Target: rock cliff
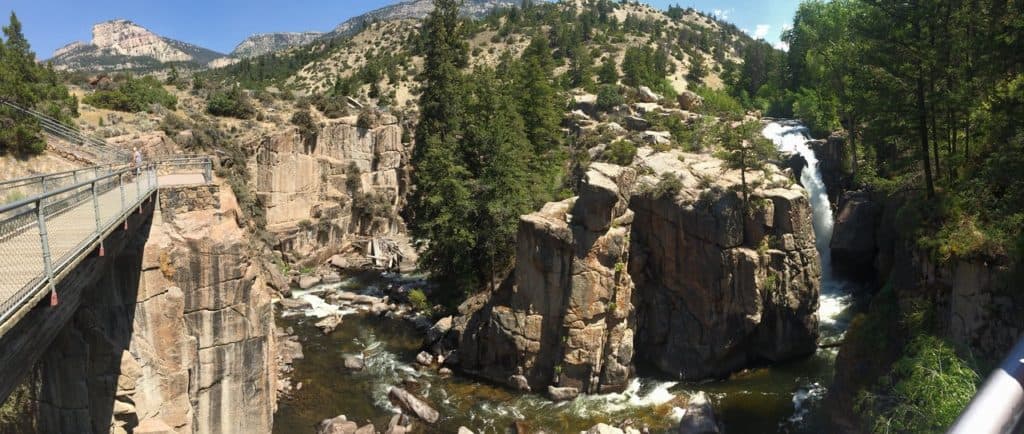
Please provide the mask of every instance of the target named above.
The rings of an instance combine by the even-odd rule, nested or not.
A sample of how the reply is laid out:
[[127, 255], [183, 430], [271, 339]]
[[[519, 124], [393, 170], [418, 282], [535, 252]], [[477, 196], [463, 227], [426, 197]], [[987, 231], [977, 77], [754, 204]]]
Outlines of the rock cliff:
[[520, 220], [515, 271], [498, 290], [469, 299], [461, 308], [448, 340], [463, 370], [491, 380], [539, 392], [572, 387], [583, 393], [618, 390], [625, 386], [633, 370], [633, 359], [645, 360], [666, 373], [685, 380], [724, 376], [757, 359], [776, 361], [808, 354], [816, 349], [820, 266], [814, 244], [810, 206], [803, 190], [774, 169], [763, 175], [747, 175], [758, 186], [750, 197], [751, 212], [744, 214], [738, 172], [724, 170], [720, 160], [704, 155], [662, 152], [641, 148], [636, 169], [600, 163], [591, 164], [578, 189], [579, 197], [549, 204]]
[[58, 49], [50, 60], [57, 69], [82, 70], [104, 70], [127, 69], [169, 62], [192, 62], [201, 66], [223, 55], [204, 48], [158, 35], [135, 23], [121, 18], [100, 23], [93, 26], [91, 43], [76, 41]]
[[521, 217], [517, 239], [517, 259], [513, 282], [499, 291], [485, 308], [468, 321], [458, 352], [463, 369], [496, 381], [541, 392], [549, 385], [573, 388], [581, 392], [599, 392], [621, 390], [626, 386], [632, 371], [634, 310], [632, 304], [633, 283], [624, 265], [628, 262], [629, 232], [633, 214], [627, 207], [629, 194], [636, 176], [633, 169], [595, 162], [585, 177], [578, 198], [547, 204], [541, 211]]
[[402, 144], [402, 128], [393, 116], [383, 115], [373, 128], [365, 129], [355, 126], [355, 117], [326, 122], [314, 137], [303, 138], [294, 128], [269, 137], [258, 144], [255, 156], [249, 163], [255, 176], [253, 186], [266, 211], [268, 229], [281, 239], [281, 250], [302, 259], [315, 254], [325, 257], [332, 253], [327, 247], [342, 249], [349, 235], [375, 236], [396, 234], [404, 230], [404, 224], [398, 212], [404, 205], [408, 182], [408, 162], [412, 144]]
[[637, 355], [666, 373], [684, 380], [724, 376], [755, 360], [778, 361], [812, 353], [816, 347], [820, 266], [812, 227], [810, 204], [803, 190], [775, 171], [750, 196], [750, 211], [744, 216], [741, 195], [735, 189], [739, 184], [737, 172], [724, 171], [719, 160], [703, 155], [675, 155], [667, 152], [644, 155], [642, 164], [654, 172], [641, 181], [656, 186], [655, 180], [669, 172], [682, 183], [678, 194], [641, 194], [634, 197], [631, 207], [636, 213], [630, 270], [637, 285]]
[[301, 46], [312, 42], [323, 36], [323, 33], [317, 32], [282, 32], [280, 33], [261, 33], [250, 36], [237, 45], [231, 53], [231, 56], [237, 58], [251, 58], [285, 49], [292, 47]]
[[252, 255], [247, 237], [235, 220], [238, 209], [230, 189], [213, 186], [189, 186], [159, 191], [160, 210], [145, 229], [149, 235], [116, 256], [99, 283], [83, 293], [81, 306], [42, 359], [41, 432], [92, 432], [231, 433], [270, 432], [276, 401], [275, 388], [273, 314], [270, 291], [265, 283], [259, 261]]

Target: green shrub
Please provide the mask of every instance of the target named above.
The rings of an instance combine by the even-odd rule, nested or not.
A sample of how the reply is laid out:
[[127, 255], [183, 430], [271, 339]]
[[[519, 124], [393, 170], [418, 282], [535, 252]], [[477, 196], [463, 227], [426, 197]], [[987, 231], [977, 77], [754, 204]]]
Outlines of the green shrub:
[[636, 155], [637, 150], [635, 145], [631, 141], [625, 140], [619, 140], [609, 144], [604, 154], [605, 158], [612, 163], [624, 166], [630, 165], [633, 161]]
[[180, 132], [190, 129], [192, 126], [188, 119], [174, 113], [168, 113], [161, 121], [159, 128], [160, 130], [164, 131], [167, 136], [172, 138]]
[[740, 102], [723, 90], [717, 90], [702, 86], [697, 86], [693, 91], [703, 98], [703, 112], [721, 117], [734, 118], [741, 118], [745, 112]]
[[603, 85], [600, 89], [597, 95], [596, 105], [598, 109], [607, 112], [617, 106], [625, 103], [625, 99], [618, 90], [618, 86], [614, 85]]
[[290, 120], [292, 124], [297, 126], [300, 134], [304, 142], [315, 141], [318, 134], [318, 126], [317, 126], [308, 110], [300, 110], [295, 113]]
[[682, 181], [673, 173], [667, 172], [662, 174], [658, 182], [654, 187], [651, 193], [656, 198], [673, 198], [682, 190], [683, 186]]
[[150, 76], [135, 78], [129, 75], [119, 76], [110, 89], [98, 90], [85, 97], [84, 102], [95, 107], [126, 112], [137, 112], [149, 110], [151, 105], [158, 104], [170, 110], [175, 110], [177, 103], [177, 98], [164, 89], [162, 83], [154, 77]]
[[242, 89], [236, 86], [228, 90], [223, 90], [212, 93], [209, 98], [207, 105], [207, 112], [215, 116], [233, 117], [240, 119], [249, 119], [255, 116], [256, 110], [250, 99]]
[[313, 105], [325, 116], [332, 119], [343, 117], [348, 115], [348, 106], [344, 96], [335, 96], [321, 95], [313, 99]]
[[862, 414], [871, 431], [877, 433], [944, 432], [952, 423], [974, 395], [980, 378], [969, 363], [958, 356], [950, 344], [938, 337], [925, 333], [914, 337], [904, 351], [903, 355], [893, 366], [890, 374], [882, 377], [879, 385], [882, 393], [863, 392], [857, 399], [857, 408]]
[[422, 289], [417, 288], [411, 290], [408, 295], [410, 305], [415, 309], [419, 311], [425, 311], [429, 310], [430, 306], [426, 295]]

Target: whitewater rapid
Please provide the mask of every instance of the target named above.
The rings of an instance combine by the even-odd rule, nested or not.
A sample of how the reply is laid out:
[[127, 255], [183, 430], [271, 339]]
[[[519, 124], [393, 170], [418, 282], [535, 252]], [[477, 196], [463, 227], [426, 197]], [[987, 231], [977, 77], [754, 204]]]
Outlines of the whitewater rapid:
[[767, 124], [762, 133], [767, 138], [771, 140], [780, 152], [798, 154], [806, 161], [807, 165], [801, 173], [801, 183], [808, 193], [812, 209], [812, 224], [816, 239], [816, 246], [820, 259], [822, 272], [821, 279], [821, 294], [819, 300], [819, 319], [825, 328], [834, 329], [845, 329], [842, 319], [842, 315], [852, 302], [852, 296], [845, 288], [844, 282], [834, 277], [832, 273], [830, 246], [834, 224], [831, 205], [815, 153], [808, 145], [810, 139], [808, 129], [796, 121], [778, 121]]

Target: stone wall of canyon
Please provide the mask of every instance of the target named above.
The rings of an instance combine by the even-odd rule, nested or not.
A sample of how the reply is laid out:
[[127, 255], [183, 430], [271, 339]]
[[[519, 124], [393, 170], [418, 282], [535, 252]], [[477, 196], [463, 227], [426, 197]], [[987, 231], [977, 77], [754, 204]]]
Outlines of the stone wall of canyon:
[[321, 260], [347, 247], [354, 237], [391, 236], [404, 232], [404, 223], [399, 213], [405, 202], [405, 195], [408, 189], [408, 164], [412, 144], [402, 142], [402, 128], [394, 116], [382, 114], [371, 129], [357, 128], [355, 117], [329, 121], [321, 127], [315, 137], [302, 137], [296, 129], [290, 129], [267, 137], [257, 145], [255, 155], [249, 162], [252, 184], [266, 212], [268, 230], [280, 239], [280, 249], [297, 262], [312, 258]]
[[265, 281], [263, 271], [235, 217], [239, 211], [230, 189], [205, 186], [162, 189], [159, 193], [160, 209], [148, 230], [148, 238], [121, 252], [98, 284], [84, 292], [82, 305], [45, 355], [42, 363], [41, 428], [44, 432], [80, 432], [86, 426], [90, 432], [231, 433], [270, 432], [276, 403], [272, 293]]
[[641, 149], [634, 169], [599, 163], [591, 164], [574, 198], [545, 205], [541, 211], [520, 218], [515, 272], [495, 292], [474, 297], [463, 305], [445, 342], [466, 372], [515, 387], [559, 396], [624, 389], [632, 373], [634, 357], [648, 361], [666, 374], [688, 380], [724, 376], [757, 360], [779, 361], [812, 353], [816, 348], [821, 267], [814, 245], [810, 205], [805, 192], [777, 170], [747, 177], [759, 185], [750, 196], [750, 212], [744, 214], [738, 172], [725, 170], [721, 161], [708, 156]]

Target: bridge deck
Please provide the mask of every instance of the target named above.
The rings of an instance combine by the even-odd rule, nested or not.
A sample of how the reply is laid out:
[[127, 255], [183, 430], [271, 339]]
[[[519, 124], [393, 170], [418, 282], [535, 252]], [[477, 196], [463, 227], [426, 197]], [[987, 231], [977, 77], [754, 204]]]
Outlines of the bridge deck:
[[[0, 204], [0, 336], [48, 291], [51, 275], [54, 284], [81, 259], [90, 254], [98, 242], [124, 222], [127, 215], [132, 212], [159, 187], [205, 184], [211, 181], [210, 160], [204, 157], [161, 162], [148, 166], [138, 175], [131, 169], [104, 173], [83, 182], [12, 203]], [[47, 272], [42, 234], [45, 229], [51, 271]], [[42, 214], [42, 226], [38, 214]]]

